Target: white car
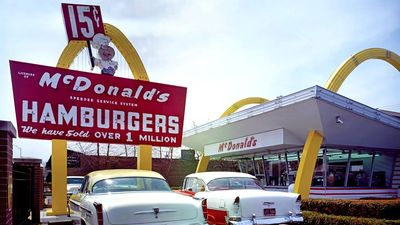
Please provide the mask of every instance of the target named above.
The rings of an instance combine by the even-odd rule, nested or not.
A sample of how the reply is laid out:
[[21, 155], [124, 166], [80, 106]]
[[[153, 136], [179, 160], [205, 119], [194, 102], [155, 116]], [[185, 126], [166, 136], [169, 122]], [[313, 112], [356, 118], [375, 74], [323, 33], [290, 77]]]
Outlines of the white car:
[[84, 176], [67, 176], [67, 194], [70, 195], [78, 191], [81, 187], [82, 183], [84, 179]]
[[283, 192], [267, 191], [263, 189], [259, 186], [258, 181], [254, 176], [244, 173], [234, 172], [202, 172], [188, 175], [185, 179], [181, 193], [187, 195], [192, 196], [196, 199], [205, 199], [207, 207], [207, 222], [212, 225], [214, 224], [223, 225], [227, 224], [236, 225], [252, 225], [292, 223], [303, 223], [303, 217], [300, 210], [301, 198], [299, 194]]
[[203, 208], [202, 201], [196, 200], [176, 193], [171, 190], [164, 177], [157, 173], [152, 171], [137, 170], [129, 169], [120, 169], [116, 170], [104, 170], [92, 172], [87, 175], [79, 192], [71, 196], [69, 200], [70, 211], [80, 217], [82, 225], [142, 225], [146, 224], [159, 225], [197, 225], [206, 224], [205, 218], [203, 214]]

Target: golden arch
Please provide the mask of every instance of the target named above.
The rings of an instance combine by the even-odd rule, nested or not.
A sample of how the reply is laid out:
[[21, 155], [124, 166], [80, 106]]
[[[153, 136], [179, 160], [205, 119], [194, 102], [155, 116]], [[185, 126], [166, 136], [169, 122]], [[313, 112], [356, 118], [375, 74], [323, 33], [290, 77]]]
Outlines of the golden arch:
[[[400, 71], [400, 57], [396, 54], [388, 50], [380, 48], [370, 48], [359, 52], [356, 54], [351, 56], [343, 63], [339, 67], [330, 77], [324, 87], [334, 92], [337, 92], [344, 81], [357, 66], [368, 59], [378, 59], [386, 61]], [[313, 174], [314, 172], [314, 167], [320, 147], [323, 141], [323, 134], [311, 129], [307, 137], [303, 150], [303, 154], [300, 161], [294, 188], [294, 192], [301, 194], [303, 198], [308, 198]]]
[[[239, 109], [247, 105], [252, 104], [261, 104], [265, 102], [268, 102], [269, 100], [264, 98], [258, 97], [248, 97], [250, 98], [245, 98], [238, 101], [231, 105], [220, 117], [221, 118], [225, 117], [235, 112]], [[203, 152], [198, 163], [196, 170], [196, 172], [205, 172], [207, 169], [210, 158], [209, 156], [204, 156]]]
[[379, 48], [369, 48], [371, 49], [366, 49], [357, 53], [357, 54], [351, 56], [344, 62], [340, 66], [330, 77], [326, 84], [325, 83], [325, 88], [334, 92], [337, 92], [344, 81], [353, 70], [360, 64], [365, 61], [369, 59], [378, 59], [383, 60], [387, 62], [393, 66], [400, 72], [400, 56], [393, 52], [385, 49]]
[[235, 112], [242, 107], [243, 107], [250, 104], [261, 104], [265, 102], [268, 102], [269, 100], [259, 97], [250, 97], [248, 98], [242, 99], [236, 102], [229, 107], [220, 117], [221, 118], [228, 116], [233, 113]]
[[[66, 189], [67, 163], [67, 140], [52, 140], [52, 166], [52, 183], [53, 197], [52, 195], [53, 202], [51, 211], [48, 212], [49, 215], [67, 215], [67, 210], [66, 205], [67, 201], [66, 196], [67, 196]], [[109, 36], [114, 44], [121, 53], [127, 62], [128, 65], [132, 72], [135, 79], [149, 81], [149, 79], [143, 64], [136, 50], [123, 33], [118, 29], [110, 24], [104, 23], [105, 35]], [[70, 41], [63, 51], [57, 63], [57, 67], [62, 68], [69, 68], [75, 58], [83, 48], [87, 47], [87, 41]], [[140, 145], [137, 164], [139, 169], [152, 170], [152, 146], [148, 145]]]

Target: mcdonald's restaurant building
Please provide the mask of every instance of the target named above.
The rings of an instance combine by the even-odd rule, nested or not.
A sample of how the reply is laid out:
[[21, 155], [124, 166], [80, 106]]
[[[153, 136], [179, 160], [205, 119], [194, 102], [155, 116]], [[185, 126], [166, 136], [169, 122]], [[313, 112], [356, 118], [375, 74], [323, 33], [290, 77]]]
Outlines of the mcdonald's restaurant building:
[[241, 171], [255, 175], [266, 189], [287, 191], [288, 185], [294, 183], [305, 143], [310, 130], [315, 130], [324, 137], [316, 160], [309, 194], [311, 198], [392, 198], [400, 196], [400, 113], [378, 110], [318, 86], [314, 86], [238, 112], [225, 117], [188, 130], [184, 133], [183, 144], [196, 150], [204, 151], [204, 156], [222, 159], [237, 160]]

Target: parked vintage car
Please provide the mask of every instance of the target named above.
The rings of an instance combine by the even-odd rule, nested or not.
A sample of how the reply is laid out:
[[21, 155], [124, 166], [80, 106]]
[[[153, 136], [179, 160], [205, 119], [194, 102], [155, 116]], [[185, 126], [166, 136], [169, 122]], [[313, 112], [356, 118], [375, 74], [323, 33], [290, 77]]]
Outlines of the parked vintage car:
[[207, 207], [207, 221], [209, 224], [224, 225], [228, 224], [235, 225], [252, 225], [292, 223], [303, 223], [303, 218], [300, 210], [301, 198], [299, 194], [273, 191], [267, 191], [260, 187], [257, 179], [253, 176], [245, 173], [233, 172], [203, 172], [188, 175], [184, 180], [183, 188], [180, 192], [186, 195], [192, 196], [196, 199], [205, 199]]
[[120, 224], [133, 225], [143, 224], [164, 225], [197, 225], [206, 224], [205, 218], [203, 214], [202, 201], [187, 197], [176, 193], [171, 190], [164, 177], [156, 172], [150, 171], [127, 169], [119, 169], [117, 170], [104, 170], [92, 172], [86, 176], [81, 189], [77, 193], [73, 194], [69, 200], [69, 205], [71, 212], [81, 218], [81, 225], [107, 225]]

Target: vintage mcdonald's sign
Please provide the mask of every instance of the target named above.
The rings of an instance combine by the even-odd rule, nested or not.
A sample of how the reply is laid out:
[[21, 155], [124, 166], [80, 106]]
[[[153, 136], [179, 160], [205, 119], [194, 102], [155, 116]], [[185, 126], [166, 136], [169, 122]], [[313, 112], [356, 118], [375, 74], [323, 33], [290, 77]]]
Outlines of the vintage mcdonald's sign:
[[42, 139], [62, 139], [80, 141], [127, 144], [145, 144], [157, 146], [180, 147], [181, 143], [184, 117], [186, 94], [186, 88], [163, 84], [90, 73], [33, 64], [14, 61], [10, 61], [10, 65], [19, 137]]

